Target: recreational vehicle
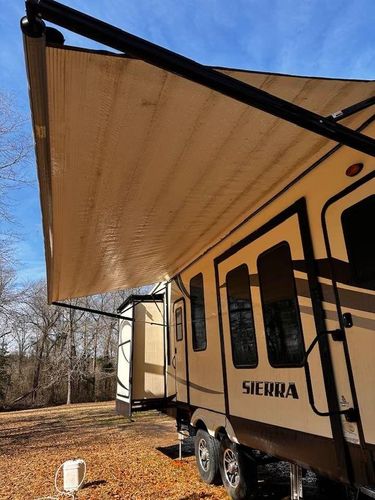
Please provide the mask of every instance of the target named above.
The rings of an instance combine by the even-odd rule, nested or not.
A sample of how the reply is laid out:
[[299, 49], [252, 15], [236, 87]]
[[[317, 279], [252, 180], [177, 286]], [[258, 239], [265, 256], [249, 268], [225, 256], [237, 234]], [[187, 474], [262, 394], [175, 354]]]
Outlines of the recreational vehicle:
[[[210, 484], [221, 479], [232, 499], [249, 498], [256, 491], [258, 457], [267, 456], [292, 463], [294, 499], [302, 498], [300, 475], [302, 467], [374, 497], [375, 477], [375, 333], [375, 122], [373, 113], [375, 82], [301, 77], [203, 66], [51, 0], [27, 1], [27, 16], [22, 21], [35, 139], [44, 229], [49, 301], [61, 305], [65, 299], [157, 282], [151, 294], [130, 296], [115, 315], [120, 322], [116, 408], [124, 416], [141, 409], [160, 408], [176, 419], [178, 431], [194, 435], [197, 464], [202, 479]], [[64, 46], [62, 34], [44, 24], [46, 20], [118, 50], [122, 54]]]

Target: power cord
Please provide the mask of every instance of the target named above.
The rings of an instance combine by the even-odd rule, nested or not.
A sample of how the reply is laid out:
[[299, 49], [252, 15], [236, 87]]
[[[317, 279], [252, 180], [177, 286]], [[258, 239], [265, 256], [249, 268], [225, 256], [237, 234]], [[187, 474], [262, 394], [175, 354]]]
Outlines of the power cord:
[[86, 473], [86, 463], [83, 459], [82, 461], [84, 465], [84, 473], [81, 481], [77, 487], [72, 491], [60, 490], [57, 484], [59, 474], [65, 462], [60, 465], [57, 469], [55, 473], [54, 484], [57, 495], [51, 496], [38, 497], [34, 500], [58, 500], [62, 497], [69, 497], [73, 500], [75, 500], [77, 491], [81, 488], [85, 479]]

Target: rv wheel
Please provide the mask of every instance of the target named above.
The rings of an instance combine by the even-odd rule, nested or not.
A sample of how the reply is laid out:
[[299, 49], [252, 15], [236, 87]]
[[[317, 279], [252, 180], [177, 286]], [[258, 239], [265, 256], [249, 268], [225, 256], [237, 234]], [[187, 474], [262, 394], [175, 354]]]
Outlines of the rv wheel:
[[256, 463], [246, 456], [239, 446], [231, 441], [227, 437], [222, 440], [220, 450], [220, 471], [222, 480], [229, 496], [235, 500], [241, 500], [253, 498], [257, 490], [257, 470]]
[[220, 444], [218, 440], [210, 436], [206, 430], [199, 429], [195, 437], [195, 453], [198, 470], [203, 481], [209, 484], [217, 484], [220, 482], [219, 459], [219, 450]]

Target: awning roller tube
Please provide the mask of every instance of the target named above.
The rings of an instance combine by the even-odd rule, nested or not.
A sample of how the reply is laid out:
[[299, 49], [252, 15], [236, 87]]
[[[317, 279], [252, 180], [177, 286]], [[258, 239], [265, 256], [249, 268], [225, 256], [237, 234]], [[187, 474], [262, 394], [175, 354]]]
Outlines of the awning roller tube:
[[207, 67], [185, 57], [112, 26], [102, 21], [82, 13], [52, 0], [26, 0], [26, 7], [28, 16], [34, 15], [52, 23], [134, 57], [211, 89], [303, 128], [367, 154], [375, 157], [375, 140], [371, 138], [337, 123], [330, 118], [326, 118], [236, 79]]

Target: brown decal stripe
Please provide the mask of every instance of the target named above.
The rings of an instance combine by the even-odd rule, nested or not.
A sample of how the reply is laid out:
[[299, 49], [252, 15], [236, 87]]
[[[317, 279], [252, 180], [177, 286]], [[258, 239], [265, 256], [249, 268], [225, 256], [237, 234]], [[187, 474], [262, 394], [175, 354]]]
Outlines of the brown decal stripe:
[[[352, 315], [353, 320], [353, 324], [357, 327], [363, 328], [364, 329], [375, 330], [375, 320], [354, 315]], [[337, 311], [332, 311], [324, 310], [325, 318], [329, 320], [337, 320]], [[299, 308], [302, 313], [310, 315], [313, 315], [312, 307], [307, 306], [303, 305], [300, 305]]]
[[[353, 284], [350, 279], [351, 275], [350, 266], [348, 262], [333, 258], [331, 260], [334, 267], [335, 274], [338, 280], [339, 281], [344, 284]], [[332, 273], [330, 260], [327, 258], [320, 259], [315, 259], [315, 263], [317, 267], [318, 276], [323, 278], [332, 279]], [[304, 260], [293, 260], [293, 268], [298, 271], [306, 272], [306, 265]]]
[[130, 360], [128, 359], [123, 346], [127, 343], [131, 342], [129, 341], [119, 345], [119, 348], [121, 348], [121, 352], [126, 362], [130, 364]]
[[[359, 291], [349, 290], [338, 287], [340, 298], [340, 302], [343, 307], [350, 307], [358, 310], [362, 310], [368, 312], [375, 312], [375, 296], [365, 291]], [[349, 263], [338, 259], [332, 258], [333, 265], [336, 279], [339, 283], [352, 286], [356, 286], [351, 277], [350, 267]], [[332, 275], [329, 258], [323, 259], [316, 259], [318, 271], [318, 276], [324, 278], [332, 280]], [[336, 301], [334, 294], [333, 286], [329, 284], [320, 283], [324, 302], [335, 303]], [[294, 260], [293, 265], [294, 269], [300, 271], [305, 272], [305, 264], [303, 260]], [[307, 284], [303, 284], [301, 279], [296, 280], [300, 282], [301, 294], [298, 288], [298, 293], [303, 296], [307, 296], [306, 291], [308, 288]]]
[[[216, 391], [200, 385], [193, 383], [190, 380], [189, 383], [189, 387], [200, 391], [205, 393], [212, 394], [216, 394], [221, 395], [224, 393], [221, 391]], [[176, 376], [176, 381], [184, 385], [186, 385], [186, 380]]]
[[[338, 286], [339, 295], [340, 299], [340, 303], [342, 307], [347, 307], [362, 311], [368, 312], [375, 313], [375, 296], [369, 293], [351, 290], [344, 289]], [[333, 286], [330, 284], [326, 284], [320, 283], [324, 302], [336, 303], [335, 299]]]
[[[362, 311], [375, 313], [375, 295], [365, 292], [344, 289], [339, 287], [340, 302], [343, 307], [347, 307]], [[336, 304], [333, 286], [330, 284], [320, 283], [323, 301], [332, 304]], [[310, 298], [310, 294], [309, 285], [307, 279], [301, 278], [295, 278], [297, 292], [299, 296]], [[255, 287], [259, 286], [258, 274], [250, 274], [250, 285]], [[358, 318], [361, 320], [364, 318]]]
[[162, 366], [149, 363], [144, 363], [143, 366], [144, 373], [154, 374], [159, 375], [164, 375], [164, 367]]
[[123, 388], [127, 391], [129, 391], [129, 388], [124, 385], [120, 380], [118, 376], [117, 379], [117, 383]]
[[117, 392], [116, 397], [122, 397], [126, 399], [129, 399], [129, 395], [125, 395], [120, 393], [118, 393]]
[[250, 286], [259, 287], [259, 279], [258, 274], [250, 274], [249, 276], [250, 282]]

